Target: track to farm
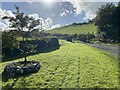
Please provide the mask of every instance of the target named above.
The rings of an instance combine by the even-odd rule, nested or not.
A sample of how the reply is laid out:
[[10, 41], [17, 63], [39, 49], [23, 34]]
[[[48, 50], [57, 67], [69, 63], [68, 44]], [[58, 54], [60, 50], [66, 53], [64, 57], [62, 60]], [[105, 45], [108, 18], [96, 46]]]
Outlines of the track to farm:
[[[63, 88], [113, 88], [118, 87], [118, 63], [116, 58], [110, 56], [111, 54], [95, 48], [89, 46], [84, 44], [77, 43], [73, 43], [61, 40], [61, 42], [60, 40], [61, 45], [60, 49], [48, 53], [36, 54], [38, 55], [29, 56], [28, 59], [32, 60], [36, 60], [41, 62], [42, 63], [42, 67], [38, 73], [30, 75], [30, 76], [23, 77], [17, 78], [19, 79], [15, 82], [13, 79], [9, 79], [7, 82], [3, 82], [2, 85], [4, 87], [25, 88], [23, 87], [32, 88], [58, 88], [56, 87]], [[8, 62], [5, 62], [1, 63], [0, 62], [0, 66], [2, 64], [3, 68]], [[18, 61], [22, 59], [19, 59], [15, 61]], [[14, 86], [13, 84], [14, 82]]]
[[102, 49], [102, 50], [110, 52], [118, 56], [119, 55], [118, 48], [119, 50], [119, 46], [112, 46], [108, 45], [96, 44], [85, 43], [83, 44], [89, 45], [96, 48]]

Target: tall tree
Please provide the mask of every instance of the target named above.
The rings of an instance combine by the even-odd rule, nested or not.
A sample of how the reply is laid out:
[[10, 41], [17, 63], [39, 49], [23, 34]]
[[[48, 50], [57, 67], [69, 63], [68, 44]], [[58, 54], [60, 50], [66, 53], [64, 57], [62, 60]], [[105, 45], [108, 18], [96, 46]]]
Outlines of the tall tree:
[[120, 18], [120, 2], [118, 2], [118, 6], [117, 4], [115, 11], [114, 12], [114, 17], [115, 21], [114, 22], [115, 26], [116, 30], [115, 28], [116, 33], [113, 35], [117, 36], [114, 38], [118, 41], [120, 41], [120, 35], [119, 37], [120, 31], [120, 20], [119, 22]]
[[40, 23], [39, 19], [35, 19], [31, 17], [30, 18], [27, 14], [26, 16], [22, 11], [21, 13], [19, 7], [15, 5], [16, 12], [13, 12], [15, 16], [16, 17], [10, 17], [6, 16], [2, 18], [4, 19], [8, 19], [11, 23], [11, 25], [9, 27], [15, 28], [20, 32], [22, 37], [23, 37], [23, 42], [25, 42], [23, 46], [24, 46], [24, 51], [23, 49], [24, 53], [24, 55], [25, 61], [24, 59], [25, 63], [27, 60], [26, 56], [27, 50], [27, 41], [26, 43], [27, 39], [28, 33], [32, 32], [32, 31], [37, 29], [34, 29], [36, 26], [40, 24]]
[[95, 23], [98, 27], [100, 31], [99, 33], [101, 34], [102, 32], [103, 36], [103, 37], [106, 41], [107, 39], [114, 40], [115, 40], [116, 34], [116, 21], [115, 23], [117, 16], [116, 18], [114, 13], [116, 9], [115, 5], [111, 3], [109, 3], [105, 5], [100, 6], [102, 7], [100, 8], [99, 9], [97, 13], [97, 15], [94, 21], [95, 21]]

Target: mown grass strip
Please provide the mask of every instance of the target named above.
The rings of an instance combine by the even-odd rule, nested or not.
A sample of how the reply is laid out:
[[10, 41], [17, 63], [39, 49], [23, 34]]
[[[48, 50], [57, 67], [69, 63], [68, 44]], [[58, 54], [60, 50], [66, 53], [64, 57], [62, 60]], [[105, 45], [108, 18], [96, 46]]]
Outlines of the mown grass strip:
[[[10, 79], [6, 82], [2, 82], [2, 86], [5, 87], [10, 87], [12, 86], [14, 88], [23, 88], [24, 86], [28, 88], [58, 88], [56, 87], [63, 88], [117, 88], [118, 86], [118, 62], [116, 58], [109, 57], [107, 52], [102, 51], [84, 44], [67, 42], [68, 41], [61, 40], [60, 42], [62, 45], [59, 49], [48, 53], [43, 53], [35, 55], [29, 56], [28, 59], [31, 60], [36, 60], [42, 63], [42, 66], [39, 72], [34, 74], [29, 75], [29, 76], [17, 78], [19, 79], [15, 81], [12, 79]], [[4, 69], [5, 65], [12, 61], [7, 61], [9, 62], [4, 62], [0, 63], [2, 66], [1, 74]], [[13, 60], [15, 61], [19, 61], [24, 59], [16, 59], [18, 60]]]

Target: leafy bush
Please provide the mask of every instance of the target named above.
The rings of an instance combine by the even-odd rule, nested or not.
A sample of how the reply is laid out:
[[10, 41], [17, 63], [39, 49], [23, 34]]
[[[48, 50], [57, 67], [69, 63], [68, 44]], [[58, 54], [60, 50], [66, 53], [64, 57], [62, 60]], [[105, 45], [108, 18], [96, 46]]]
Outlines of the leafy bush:
[[11, 31], [5, 31], [3, 32], [2, 33], [2, 52], [3, 56], [12, 56], [18, 53], [19, 49], [18, 51], [19, 42], [17, 41], [17, 37], [15, 33]]
[[111, 3], [107, 3], [106, 5], [102, 5], [100, 9], [99, 7], [99, 10], [98, 10], [96, 18], [94, 19], [94, 23], [98, 26], [99, 30], [98, 34], [100, 38], [100, 41], [110, 43], [115, 42], [119, 42], [120, 40], [120, 36], [119, 38], [120, 29], [119, 31], [120, 27], [120, 22], [119, 24], [120, 16], [119, 18], [120, 14], [120, 1], [116, 7], [115, 5]]

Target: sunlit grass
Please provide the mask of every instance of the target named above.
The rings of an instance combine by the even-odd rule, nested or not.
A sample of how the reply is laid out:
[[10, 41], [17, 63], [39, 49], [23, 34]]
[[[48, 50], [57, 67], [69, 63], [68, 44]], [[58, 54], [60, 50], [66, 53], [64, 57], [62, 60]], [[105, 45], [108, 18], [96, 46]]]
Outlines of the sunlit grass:
[[90, 33], [94, 33], [95, 35], [98, 29], [96, 28], [98, 27], [93, 24], [85, 24], [83, 25], [79, 25], [64, 27], [60, 28], [47, 31], [45, 32], [51, 33], [64, 34], [72, 34], [70, 35], [75, 34], [87, 34], [89, 32]]
[[[61, 40], [60, 43], [62, 45], [60, 48], [60, 49], [47, 53], [43, 53], [31, 56], [28, 57], [29, 60], [36, 60], [42, 63], [42, 66], [39, 72], [26, 77], [21, 77], [17, 80], [13, 86], [13, 88], [26, 88], [24, 87], [31, 88], [58, 88], [56, 87], [63, 88], [97, 88], [95, 87], [102, 88], [114, 88], [118, 87], [118, 65], [117, 58], [115, 57], [110, 56], [111, 54], [95, 48], [82, 44], [77, 43], [73, 43]], [[14, 82], [14, 80], [13, 79], [9, 79], [7, 82], [3, 82], [2, 85], [4, 87], [10, 87]], [[2, 72], [6, 64], [11, 62], [2, 62], [4, 63], [0, 63], [0, 65], [2, 64]], [[24, 59], [19, 59], [17, 60], [13, 60], [16, 61], [22, 60]]]

